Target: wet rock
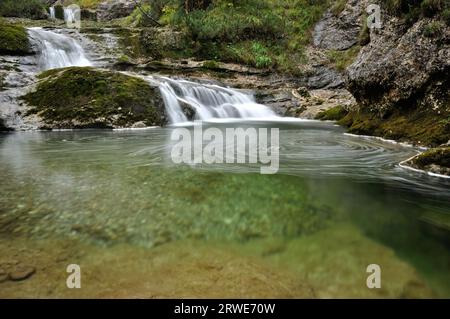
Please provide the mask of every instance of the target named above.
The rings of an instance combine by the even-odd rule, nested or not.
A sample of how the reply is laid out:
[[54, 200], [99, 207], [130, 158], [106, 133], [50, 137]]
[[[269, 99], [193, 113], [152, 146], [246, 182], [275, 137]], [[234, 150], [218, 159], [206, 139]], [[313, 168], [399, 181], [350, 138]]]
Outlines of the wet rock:
[[13, 281], [19, 281], [27, 279], [33, 275], [36, 271], [37, 270], [33, 267], [29, 266], [23, 266], [21, 265], [19, 266], [9, 273], [9, 279]]
[[344, 78], [340, 73], [333, 69], [326, 66], [317, 66], [319, 67], [314, 67], [314, 71], [311, 75], [307, 77], [306, 82], [306, 86], [311, 89], [316, 89], [325, 88], [329, 89], [338, 88], [342, 88], [344, 85]]
[[136, 6], [136, 2], [132, 0], [108, 0], [99, 4], [97, 8], [97, 16], [98, 20], [110, 20], [124, 17], [128, 16], [132, 13]]
[[80, 16], [82, 20], [86, 20], [97, 21], [97, 13], [95, 10], [82, 8], [80, 12]]
[[189, 104], [184, 102], [180, 102], [180, 105], [183, 112], [187, 118], [187, 119], [191, 121], [195, 119], [196, 112], [195, 108], [191, 105]]

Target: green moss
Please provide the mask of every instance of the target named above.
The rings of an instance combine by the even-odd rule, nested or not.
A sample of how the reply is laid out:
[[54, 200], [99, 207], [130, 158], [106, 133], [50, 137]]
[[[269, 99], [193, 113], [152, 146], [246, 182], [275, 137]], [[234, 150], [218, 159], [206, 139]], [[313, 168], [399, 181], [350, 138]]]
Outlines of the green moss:
[[438, 148], [429, 150], [421, 154], [413, 159], [412, 162], [415, 166], [423, 169], [430, 165], [438, 165], [443, 167], [450, 168], [450, 147], [444, 147], [442, 148]]
[[364, 14], [362, 20], [362, 27], [360, 33], [358, 37], [358, 41], [360, 46], [364, 46], [370, 43], [370, 30], [368, 26], [367, 19], [367, 15]]
[[444, 26], [443, 22], [437, 21], [436, 21], [429, 23], [424, 29], [424, 34], [426, 37], [433, 38], [442, 35], [445, 29], [445, 24]]
[[338, 71], [345, 71], [348, 66], [351, 65], [357, 56], [361, 48], [361, 47], [356, 45], [349, 49], [344, 51], [332, 50], [328, 51], [327, 54], [330, 61]]
[[147, 126], [164, 124], [163, 105], [157, 88], [151, 87], [148, 83], [141, 79], [114, 72], [89, 68], [72, 67], [63, 69], [46, 71], [38, 77], [41, 79], [36, 90], [22, 97], [32, 108], [28, 114], [38, 113], [49, 127], [65, 128], [84, 127], [126, 127], [138, 122], [144, 122]]
[[205, 61], [202, 65], [203, 68], [208, 69], [214, 70], [219, 68], [219, 66], [218, 62], [214, 61]]
[[352, 112], [348, 114], [337, 123], [348, 127], [350, 133], [365, 135], [379, 136], [384, 138], [402, 141], [412, 142], [422, 145], [438, 146], [450, 140], [450, 120], [447, 120], [445, 115], [441, 114], [435, 114], [429, 111], [423, 110], [415, 110], [411, 111], [397, 111], [390, 115], [383, 118], [378, 115], [366, 111]]
[[347, 3], [347, 0], [336, 0], [332, 6], [331, 8], [331, 12], [335, 15], [337, 16], [344, 10]]
[[4, 90], [5, 82], [5, 74], [1, 72], [0, 73], [0, 91], [3, 91]]
[[316, 119], [325, 120], [338, 121], [345, 117], [348, 113], [348, 112], [344, 107], [340, 106], [337, 106], [332, 108], [325, 111], [320, 112], [316, 117]]
[[30, 45], [27, 32], [25, 28], [21, 26], [9, 24], [0, 20], [0, 54], [11, 55], [25, 55], [31, 53]]

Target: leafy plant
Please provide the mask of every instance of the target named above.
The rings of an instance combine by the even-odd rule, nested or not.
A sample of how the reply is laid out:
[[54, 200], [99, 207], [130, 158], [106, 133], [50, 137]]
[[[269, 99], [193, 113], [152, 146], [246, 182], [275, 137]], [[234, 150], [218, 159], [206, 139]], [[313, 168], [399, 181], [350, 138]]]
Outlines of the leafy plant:
[[21, 17], [30, 18], [34, 19], [43, 18], [44, 16], [45, 9], [42, 1], [38, 0], [0, 0], [0, 16], [9, 17]]

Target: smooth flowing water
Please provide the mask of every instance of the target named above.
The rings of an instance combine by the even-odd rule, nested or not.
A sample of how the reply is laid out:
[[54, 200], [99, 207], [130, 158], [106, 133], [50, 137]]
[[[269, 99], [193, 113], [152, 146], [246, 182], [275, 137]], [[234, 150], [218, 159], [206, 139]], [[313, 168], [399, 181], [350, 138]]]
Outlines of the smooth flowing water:
[[[275, 113], [267, 107], [256, 103], [253, 95], [229, 88], [227, 88], [214, 84], [205, 84], [184, 80], [178, 80], [165, 77], [155, 78], [151, 80], [160, 82], [160, 88], [164, 101], [167, 113], [172, 124], [187, 122], [192, 119], [201, 120], [207, 120], [217, 118], [259, 118], [276, 117]], [[189, 120], [187, 117], [185, 107], [187, 106], [192, 109], [194, 114]]]
[[[259, 175], [258, 167], [241, 164], [175, 165], [170, 159], [172, 128], [156, 128], [147, 130], [39, 132], [0, 135], [0, 230], [2, 255], [20, 258], [27, 254], [40, 263], [37, 274], [19, 289], [11, 283], [3, 283], [4, 295], [27, 296], [157, 296], [369, 297], [450, 297], [450, 258], [449, 243], [450, 181], [414, 173], [399, 167], [398, 163], [416, 153], [417, 149], [376, 139], [346, 135], [342, 129], [330, 123], [291, 120], [267, 121], [213, 123], [217, 127], [280, 127], [280, 172], [276, 175]], [[70, 263], [80, 264], [88, 272], [85, 289], [76, 295], [64, 288], [64, 266]], [[374, 262], [382, 268], [382, 289], [369, 290], [366, 285], [366, 267]]]
[[45, 70], [73, 66], [91, 66], [92, 64], [88, 59], [83, 49], [79, 43], [71, 37], [51, 31], [45, 30], [41, 28], [30, 28], [28, 31], [32, 40], [32, 41], [39, 51], [38, 57], [39, 61], [38, 63], [41, 70]]

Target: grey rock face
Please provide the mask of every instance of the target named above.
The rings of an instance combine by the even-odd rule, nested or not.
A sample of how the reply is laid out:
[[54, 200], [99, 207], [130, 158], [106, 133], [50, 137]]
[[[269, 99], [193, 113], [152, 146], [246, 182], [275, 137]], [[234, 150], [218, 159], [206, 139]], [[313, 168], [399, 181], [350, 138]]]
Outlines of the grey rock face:
[[314, 71], [306, 80], [305, 86], [311, 89], [328, 88], [326, 89], [340, 88], [344, 86], [344, 79], [341, 74], [337, 72], [337, 71], [326, 66], [319, 66], [314, 68]]
[[[395, 107], [405, 106], [410, 108], [422, 105], [437, 112], [448, 110], [448, 90], [450, 66], [450, 28], [440, 21], [427, 18], [420, 20], [408, 29], [398, 18], [391, 18], [386, 20], [382, 29], [375, 29], [371, 31], [371, 42], [361, 50], [355, 62], [348, 68], [346, 77], [347, 87], [361, 106], [383, 114], [390, 111]], [[441, 33], [432, 36], [426, 35], [426, 29], [431, 25], [440, 25]]]
[[337, 15], [331, 11], [327, 12], [319, 23], [315, 27], [313, 35], [314, 45], [319, 48], [333, 50], [345, 50], [357, 44], [359, 34], [361, 31], [363, 14], [368, 3], [366, 0], [349, 0], [346, 5], [343, 11]]
[[97, 19], [100, 20], [112, 20], [112, 19], [125, 17], [131, 14], [136, 7], [136, 3], [132, 0], [107, 0], [107, 1], [100, 3], [97, 8]]

